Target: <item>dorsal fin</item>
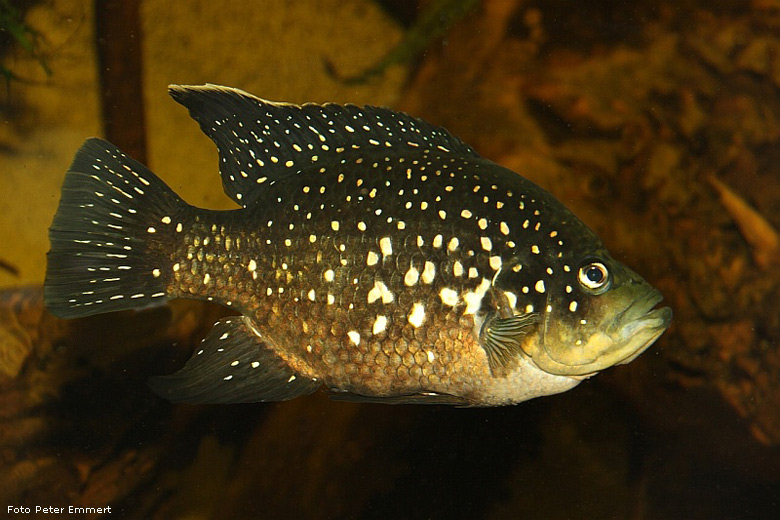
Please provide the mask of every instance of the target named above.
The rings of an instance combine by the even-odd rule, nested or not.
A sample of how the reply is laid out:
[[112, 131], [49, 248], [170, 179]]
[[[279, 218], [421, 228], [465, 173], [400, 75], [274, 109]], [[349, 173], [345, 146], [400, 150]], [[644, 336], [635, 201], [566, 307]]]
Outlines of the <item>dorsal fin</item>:
[[379, 107], [329, 104], [310, 104], [298, 105], [265, 101], [240, 90], [216, 85], [194, 86], [171, 85], [168, 92], [176, 101], [186, 107], [205, 133], [216, 143], [220, 158], [220, 170], [226, 194], [243, 206], [247, 206], [262, 194], [259, 184], [273, 183], [312, 167], [333, 165], [342, 161], [344, 153], [361, 155], [399, 153], [398, 149], [430, 149], [474, 157], [478, 156], [474, 150], [444, 129], [402, 113]]

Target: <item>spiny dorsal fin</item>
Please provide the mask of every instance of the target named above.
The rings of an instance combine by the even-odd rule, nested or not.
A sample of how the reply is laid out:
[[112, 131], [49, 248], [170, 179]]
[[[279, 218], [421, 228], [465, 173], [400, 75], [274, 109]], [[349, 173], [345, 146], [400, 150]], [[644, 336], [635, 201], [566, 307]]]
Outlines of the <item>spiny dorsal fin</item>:
[[181, 370], [171, 375], [151, 378], [149, 384], [157, 394], [172, 401], [194, 404], [215, 403], [242, 403], [287, 400], [314, 392], [322, 383], [295, 372], [269, 347], [248, 318], [241, 316], [220, 319], [210, 331], [196, 352]]
[[273, 183], [310, 168], [339, 164], [344, 158], [343, 154], [358, 154], [365, 156], [400, 152], [390, 150], [431, 150], [474, 157], [478, 156], [474, 150], [444, 129], [402, 113], [379, 107], [330, 104], [310, 104], [298, 105], [266, 101], [240, 90], [216, 85], [194, 86], [171, 85], [168, 92], [176, 101], [186, 107], [205, 133], [216, 143], [220, 158], [220, 171], [225, 192], [240, 205], [246, 206], [261, 196], [262, 190], [257, 188], [267, 182]]

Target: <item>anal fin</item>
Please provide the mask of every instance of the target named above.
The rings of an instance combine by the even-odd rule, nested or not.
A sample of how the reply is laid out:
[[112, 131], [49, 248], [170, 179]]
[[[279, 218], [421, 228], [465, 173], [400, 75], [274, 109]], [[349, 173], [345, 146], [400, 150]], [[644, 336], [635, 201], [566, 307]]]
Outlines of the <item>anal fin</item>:
[[234, 316], [219, 320], [204, 339], [200, 347], [181, 370], [171, 375], [151, 378], [148, 384], [160, 396], [175, 402], [183, 402], [193, 404], [220, 403], [243, 403], [287, 400], [314, 392], [322, 383], [298, 373], [288, 366], [282, 358], [278, 356], [256, 331], [248, 317]]

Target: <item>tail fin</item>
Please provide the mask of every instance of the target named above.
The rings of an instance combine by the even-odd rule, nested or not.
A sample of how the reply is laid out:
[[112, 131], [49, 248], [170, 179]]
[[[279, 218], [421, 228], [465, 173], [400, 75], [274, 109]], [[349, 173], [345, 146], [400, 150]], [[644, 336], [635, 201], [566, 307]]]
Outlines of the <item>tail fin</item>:
[[49, 232], [51, 248], [47, 256], [48, 261], [45, 284], [45, 303], [52, 313], [65, 319], [139, 307], [162, 301], [166, 294], [166, 281], [169, 261], [163, 249], [170, 244], [176, 226], [181, 226], [179, 217], [188, 206], [168, 187], [147, 168], [127, 156], [112, 144], [99, 139], [91, 139], [86, 141], [77, 153], [64, 181], [60, 203]]

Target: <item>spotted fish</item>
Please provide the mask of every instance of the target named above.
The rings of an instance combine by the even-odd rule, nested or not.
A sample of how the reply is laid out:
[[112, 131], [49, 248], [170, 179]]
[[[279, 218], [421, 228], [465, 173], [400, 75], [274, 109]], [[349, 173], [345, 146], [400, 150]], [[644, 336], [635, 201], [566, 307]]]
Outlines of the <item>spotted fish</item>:
[[336, 398], [381, 402], [443, 403], [470, 406], [505, 405], [564, 391], [606, 367], [629, 362], [652, 344], [670, 324], [671, 310], [656, 307], [662, 296], [639, 276], [611, 257], [598, 238], [552, 195], [521, 176], [487, 160], [445, 130], [404, 114], [369, 106], [271, 103], [236, 89], [209, 85], [169, 87], [173, 99], [185, 106], [218, 148], [223, 189], [241, 208], [216, 212], [189, 206], [148, 169], [106, 141], [91, 138], [79, 150], [65, 178], [60, 204], [51, 228], [45, 289], [46, 306], [56, 315], [69, 318], [147, 306], [175, 297], [214, 301], [236, 310], [239, 315], [219, 320], [184, 367], [174, 374], [151, 379], [153, 390], [174, 401], [199, 404], [288, 400], [326, 386]]

